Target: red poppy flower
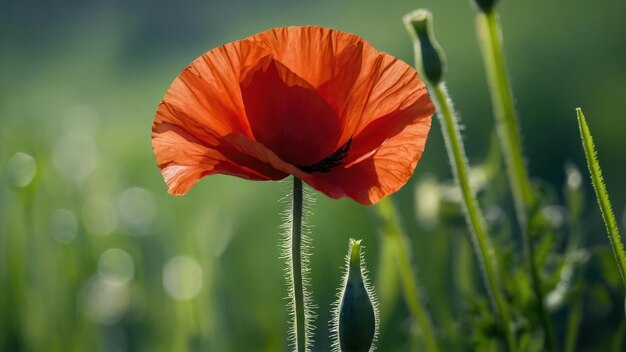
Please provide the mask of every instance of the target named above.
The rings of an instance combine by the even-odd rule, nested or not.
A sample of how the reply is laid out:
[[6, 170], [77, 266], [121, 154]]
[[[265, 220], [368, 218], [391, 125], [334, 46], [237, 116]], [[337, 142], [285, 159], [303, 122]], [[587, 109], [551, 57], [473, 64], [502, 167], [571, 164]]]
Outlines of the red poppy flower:
[[279, 180], [291, 174], [332, 198], [347, 196], [363, 204], [371, 204], [396, 191], [408, 181], [423, 151], [434, 109], [424, 85], [413, 68], [388, 54], [378, 51], [358, 36], [326, 28], [305, 26], [277, 28], [213, 49], [195, 60], [175, 79], [158, 108], [152, 130], [153, 146], [158, 165], [172, 194], [183, 195], [203, 176], [215, 174], [228, 174], [252, 180]]

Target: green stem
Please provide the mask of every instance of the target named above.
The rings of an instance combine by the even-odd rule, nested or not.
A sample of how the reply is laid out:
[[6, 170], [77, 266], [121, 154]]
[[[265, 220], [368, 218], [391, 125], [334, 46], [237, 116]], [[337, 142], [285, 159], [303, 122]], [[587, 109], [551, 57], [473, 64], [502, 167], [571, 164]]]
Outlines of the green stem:
[[531, 275], [531, 284], [535, 298], [538, 311], [544, 331], [545, 331], [546, 342], [545, 346], [547, 350], [556, 350], [555, 344], [556, 344], [553, 330], [545, 303], [540, 274], [535, 260], [534, 247], [531, 241], [529, 228], [530, 224], [526, 224], [523, 230], [522, 236], [526, 260], [527, 265]]
[[598, 163], [594, 142], [583, 114], [580, 108], [577, 108], [577, 115], [582, 141], [588, 166], [596, 196], [606, 227], [623, 284], [626, 289], [626, 254], [618, 228], [603, 178], [599, 162]]
[[486, 68], [496, 120], [496, 126], [504, 156], [509, 183], [511, 188], [518, 221], [521, 229], [526, 260], [531, 276], [532, 286], [542, 323], [546, 336], [546, 346], [548, 350], [555, 350], [554, 334], [545, 305], [540, 276], [534, 258], [534, 252], [529, 229], [529, 211], [536, 208], [536, 200], [527, 171], [522, 149], [521, 139], [511, 91], [503, 55], [501, 31], [498, 17], [496, 12], [493, 10], [488, 12], [479, 12], [476, 18], [479, 39]]
[[[579, 247], [584, 247], [581, 225], [581, 217], [582, 207], [584, 203], [581, 187], [581, 176], [577, 168], [571, 165], [566, 165], [567, 184], [565, 191], [569, 225], [570, 231], [566, 248], [566, 264], [574, 269], [579, 259]], [[584, 282], [587, 263], [580, 264], [573, 280], [574, 285], [572, 290], [565, 332], [564, 347], [564, 352], [574, 352], [576, 349], [577, 340], [583, 315]]]
[[437, 106], [447, 151], [455, 178], [461, 191], [465, 207], [466, 218], [470, 227], [473, 242], [482, 270], [488, 291], [500, 315], [504, 328], [508, 350], [515, 351], [516, 347], [512, 323], [507, 303], [503, 296], [497, 275], [495, 261], [483, 218], [482, 213], [470, 184], [469, 177], [469, 167], [462, 142], [457, 120], [450, 103], [443, 82], [431, 87], [431, 92], [434, 92], [434, 101]]
[[579, 329], [583, 314], [583, 291], [582, 286], [583, 282], [582, 278], [584, 274], [585, 264], [580, 269], [578, 276], [576, 285], [577, 285], [573, 292], [570, 304], [566, 327], [565, 340], [565, 352], [574, 352], [576, 348], [577, 339], [579, 335]]
[[527, 171], [522, 150], [521, 140], [511, 91], [503, 55], [501, 33], [498, 18], [495, 10], [488, 13], [479, 13], [476, 18], [479, 38], [488, 78], [493, 106], [497, 124], [496, 125], [503, 151], [518, 218], [521, 223], [528, 221], [527, 211], [535, 201], [534, 195]]
[[294, 176], [293, 181], [292, 219], [291, 240], [291, 269], [294, 312], [295, 342], [295, 350], [301, 352], [306, 350], [305, 307], [302, 267], [302, 258], [301, 254], [302, 238], [303, 197], [302, 181]]
[[384, 238], [389, 241], [395, 255], [398, 270], [400, 276], [405, 298], [410, 311], [419, 326], [425, 342], [426, 350], [430, 352], [437, 352], [439, 349], [432, 325], [428, 314], [422, 305], [419, 294], [415, 275], [412, 269], [407, 240], [399, 224], [399, 220], [393, 206], [392, 200], [388, 197], [378, 203], [377, 208], [379, 215], [384, 220], [383, 230]]

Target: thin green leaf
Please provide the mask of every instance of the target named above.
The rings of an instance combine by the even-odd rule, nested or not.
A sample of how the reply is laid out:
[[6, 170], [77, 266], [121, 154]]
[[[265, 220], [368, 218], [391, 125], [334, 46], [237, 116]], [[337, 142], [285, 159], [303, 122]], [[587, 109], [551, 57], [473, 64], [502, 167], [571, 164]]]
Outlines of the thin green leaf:
[[626, 289], [626, 280], [625, 276], [626, 270], [626, 255], [622, 240], [609, 198], [603, 178], [592, 137], [588, 126], [581, 109], [577, 108], [577, 115], [581, 136], [583, 146], [592, 182], [598, 202], [606, 227], [620, 274]]

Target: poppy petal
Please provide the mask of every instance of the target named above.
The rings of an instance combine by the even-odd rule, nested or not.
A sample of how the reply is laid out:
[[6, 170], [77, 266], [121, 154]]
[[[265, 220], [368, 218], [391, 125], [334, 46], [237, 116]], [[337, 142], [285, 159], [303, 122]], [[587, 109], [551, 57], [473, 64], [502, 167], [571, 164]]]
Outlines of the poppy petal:
[[[385, 53], [377, 52], [370, 46], [364, 46], [362, 69], [349, 95], [351, 99], [345, 101], [343, 121], [345, 122], [342, 139], [352, 137], [355, 142], [352, 157], [357, 156], [356, 149], [358, 142], [375, 135], [379, 137], [396, 134], [392, 131], [382, 132], [380, 128], [390, 128], [396, 132], [403, 129], [406, 125], [419, 118], [425, 118], [430, 119], [435, 110], [434, 106], [431, 102], [425, 87], [415, 70], [407, 64]], [[366, 153], [372, 149], [361, 151]], [[377, 129], [371, 128], [376, 125]]]
[[218, 173], [233, 175], [253, 180], [277, 180], [292, 174], [333, 198], [348, 196], [363, 204], [372, 204], [401, 187], [410, 177], [423, 150], [434, 108], [423, 84], [414, 69], [405, 63], [377, 50], [358, 36], [325, 28], [308, 26], [276, 28], [211, 50], [197, 59], [178, 76], [166, 94], [157, 112], [153, 126], [153, 145], [157, 161], [172, 194], [184, 194], [203, 176]]
[[342, 124], [334, 111], [320, 96], [310, 84], [277, 61], [260, 64], [255, 70], [251, 70], [241, 84], [241, 93], [248, 121], [254, 138], [270, 149], [284, 160], [296, 165], [307, 165], [316, 163], [334, 151], [338, 139], [341, 134]]
[[426, 136], [430, 128], [432, 115], [435, 110], [434, 104], [430, 100], [428, 94], [423, 94], [409, 106], [403, 109], [393, 111], [372, 121], [353, 137], [349, 156], [345, 159], [344, 164], [348, 164], [365, 156], [371, 153], [389, 138], [398, 134], [409, 125], [416, 125], [425, 131], [420, 134]]
[[302, 179], [306, 178], [307, 174], [295, 166], [283, 160], [272, 151], [260, 143], [252, 140], [241, 134], [232, 134], [225, 137], [225, 139], [241, 153], [252, 156], [258, 160], [269, 165], [275, 169]]
[[[399, 111], [412, 110], [417, 116], [432, 116], [434, 109], [424, 85], [417, 73], [410, 65], [376, 49], [366, 41], [355, 35], [322, 27], [306, 26], [304, 27], [287, 27], [272, 29], [251, 37], [263, 43], [274, 59], [278, 61], [316, 88], [321, 97], [332, 107], [342, 121], [341, 136], [337, 139], [333, 150], [340, 148], [351, 138], [353, 139], [371, 123], [380, 118], [387, 118]], [[399, 125], [395, 124], [396, 132], [405, 127], [410, 118]], [[418, 99], [428, 104], [415, 105]], [[416, 109], [419, 105], [423, 109]]]
[[[361, 71], [363, 47], [368, 46], [372, 52], [378, 53], [369, 44], [356, 35], [321, 27], [307, 26], [303, 27], [286, 27], [272, 29], [254, 36], [252, 38], [262, 43], [275, 59], [312, 85], [317, 90], [319, 95], [332, 107], [342, 121], [340, 129], [344, 128], [346, 113], [345, 109], [349, 108], [347, 101], [352, 100], [353, 87]], [[351, 136], [343, 131], [332, 149], [337, 149], [348, 141]]]
[[180, 128], [166, 123], [155, 126], [153, 134], [153, 145], [158, 164], [171, 194], [180, 195], [186, 194], [191, 187], [202, 177], [213, 174], [226, 174], [252, 180], [277, 180], [287, 177], [286, 173], [278, 171], [267, 164], [243, 154], [238, 155], [234, 148], [228, 145], [224, 145], [219, 148], [222, 152], [215, 148], [207, 146]]
[[[155, 124], [163, 121], [174, 122], [203, 140], [207, 138], [212, 141], [219, 137], [231, 132], [250, 134], [239, 90], [239, 79], [252, 67], [269, 54], [266, 50], [248, 41], [237, 41], [212, 50], [204, 54], [192, 62], [174, 81], [165, 96], [155, 119]], [[166, 109], [171, 111], [170, 115], [161, 112]]]
[[157, 110], [153, 126], [153, 148], [159, 165], [171, 194], [185, 194], [201, 177], [212, 174], [226, 174], [254, 180], [283, 179], [287, 175], [256, 159], [238, 152], [231, 146], [224, 142], [223, 136], [233, 133], [251, 134], [239, 92], [240, 77], [245, 76], [249, 70], [268, 57], [268, 51], [246, 40], [225, 45], [207, 52], [193, 62], [175, 79]]
[[400, 133], [381, 144], [370, 156], [346, 166], [334, 169], [327, 173], [321, 173], [307, 174], [306, 182], [316, 189], [332, 198], [349, 197], [362, 204], [369, 205], [376, 203], [386, 196], [399, 190], [410, 178], [423, 152], [431, 119], [422, 119], [420, 123], [406, 126]]
[[[337, 58], [345, 52], [353, 51], [363, 45], [364, 40], [355, 35], [322, 27], [310, 26], [284, 27], [271, 29], [253, 36], [249, 38], [258, 42], [270, 52], [273, 58], [280, 62], [311, 85], [316, 88], [327, 82], [346, 69], [358, 72], [358, 68], [344, 66]], [[349, 57], [353, 53], [349, 53], [345, 58]]]

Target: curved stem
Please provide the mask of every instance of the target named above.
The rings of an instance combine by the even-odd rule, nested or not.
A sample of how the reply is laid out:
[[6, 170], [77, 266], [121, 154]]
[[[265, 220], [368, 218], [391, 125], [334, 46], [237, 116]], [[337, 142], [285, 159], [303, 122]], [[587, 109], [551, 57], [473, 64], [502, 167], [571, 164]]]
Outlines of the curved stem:
[[302, 243], [303, 198], [302, 181], [294, 176], [293, 181], [292, 218], [291, 235], [291, 266], [292, 286], [294, 310], [295, 340], [295, 350], [301, 352], [306, 350], [305, 310], [304, 303], [304, 292], [302, 272], [302, 253], [301, 249]]
[[400, 276], [406, 302], [412, 315], [418, 324], [424, 339], [426, 351], [435, 352], [439, 350], [429, 315], [423, 306], [419, 295], [417, 282], [415, 274], [412, 269], [408, 244], [408, 240], [404, 234], [399, 224], [399, 220], [393, 206], [392, 200], [388, 197], [378, 202], [377, 209], [379, 214], [383, 221], [383, 233], [385, 241], [390, 242]]
[[530, 273], [532, 286], [541, 320], [546, 336], [546, 346], [548, 350], [555, 350], [554, 334], [545, 305], [539, 271], [534, 260], [534, 250], [530, 234], [530, 226], [529, 221], [535, 211], [537, 201], [527, 171], [523, 154], [521, 139], [502, 48], [501, 30], [497, 13], [493, 10], [488, 12], [478, 12], [476, 19], [479, 39], [486, 68], [499, 138], [504, 156], [509, 183], [511, 188], [518, 221], [521, 230], [526, 260]]
[[462, 142], [457, 120], [450, 103], [444, 85], [441, 83], [435, 86], [431, 86], [431, 91], [434, 91], [434, 101], [438, 108], [438, 114], [442, 127], [446, 147], [455, 179], [461, 191], [464, 204], [465, 212], [475, 250], [482, 269], [488, 292], [500, 315], [504, 328], [508, 350], [515, 351], [516, 347], [512, 323], [507, 303], [503, 296], [497, 275], [495, 261], [483, 218], [482, 212], [475, 197], [469, 181], [469, 167]]

